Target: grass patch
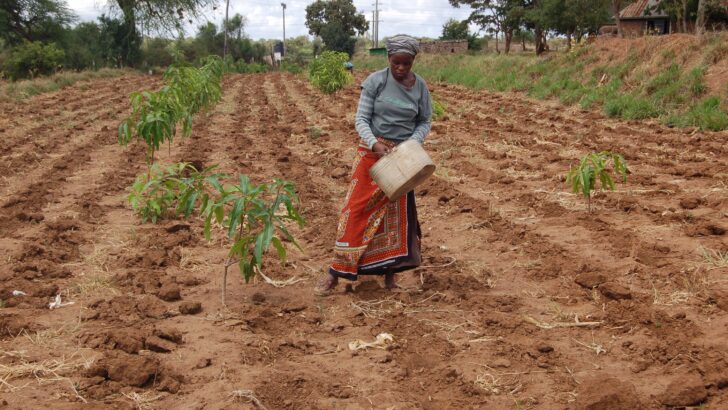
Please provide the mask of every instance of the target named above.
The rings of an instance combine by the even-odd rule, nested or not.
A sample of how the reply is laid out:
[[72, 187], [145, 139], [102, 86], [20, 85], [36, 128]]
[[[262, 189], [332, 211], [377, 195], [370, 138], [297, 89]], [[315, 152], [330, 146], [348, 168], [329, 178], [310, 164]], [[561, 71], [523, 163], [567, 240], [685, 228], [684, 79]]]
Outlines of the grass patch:
[[606, 99], [604, 103], [604, 111], [607, 116], [612, 117], [617, 117], [630, 120], [637, 119], [644, 119], [657, 117], [660, 112], [651, 101], [629, 94], [618, 94]]
[[728, 129], [728, 113], [725, 109], [721, 108], [720, 98], [715, 96], [711, 96], [704, 99], [684, 113], [673, 113], [664, 121], [669, 125], [680, 127], [684, 127], [693, 126], [713, 131], [719, 131]]
[[33, 96], [45, 93], [57, 91], [75, 84], [80, 81], [85, 81], [103, 78], [117, 77], [134, 72], [128, 69], [118, 69], [104, 68], [97, 71], [69, 72], [62, 72], [46, 77], [29, 80], [25, 80], [14, 82], [9, 82], [0, 88], [0, 100], [13, 101], [17, 101], [29, 98]]

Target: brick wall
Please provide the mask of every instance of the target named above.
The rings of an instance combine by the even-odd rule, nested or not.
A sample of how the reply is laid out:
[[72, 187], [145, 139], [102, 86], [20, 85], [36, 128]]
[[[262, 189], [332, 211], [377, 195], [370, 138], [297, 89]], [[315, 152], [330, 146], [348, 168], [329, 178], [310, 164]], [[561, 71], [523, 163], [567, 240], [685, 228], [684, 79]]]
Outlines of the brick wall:
[[467, 40], [439, 40], [441, 41], [422, 42], [420, 43], [421, 51], [425, 53], [466, 53], [468, 45]]
[[645, 26], [645, 22], [640, 20], [627, 20], [621, 22], [622, 29], [625, 37], [636, 37], [644, 35]]

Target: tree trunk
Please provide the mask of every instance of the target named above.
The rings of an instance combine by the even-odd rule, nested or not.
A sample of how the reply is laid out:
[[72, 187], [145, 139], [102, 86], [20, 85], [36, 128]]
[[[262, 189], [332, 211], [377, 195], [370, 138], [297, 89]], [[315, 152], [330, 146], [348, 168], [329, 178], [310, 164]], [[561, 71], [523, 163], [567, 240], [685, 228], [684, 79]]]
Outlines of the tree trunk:
[[623, 32], [620, 19], [620, 15], [622, 0], [612, 0], [612, 7], [615, 20], [617, 27], [618, 35], [619, 37], [623, 37]]
[[223, 55], [223, 59], [226, 57], [228, 48], [228, 24], [229, 0], [226, 1], [225, 17], [224, 24], [223, 23], [224, 35], [224, 44]]
[[124, 54], [120, 54], [118, 62], [119, 66], [131, 66], [131, 56], [134, 40], [137, 34], [135, 8], [135, 0], [116, 0], [117, 3], [123, 14], [123, 18], [124, 22], [127, 26], [128, 31], [127, 32], [122, 40], [125, 46]]
[[534, 29], [535, 35], [535, 49], [536, 55], [540, 55], [545, 51], [544, 36], [543, 30], [541, 26], [537, 24]]
[[567, 51], [570, 51], [572, 48], [572, 43], [571, 45], [572, 40], [572, 36], [571, 32], [567, 32], [566, 36], [567, 42]]
[[706, 4], [707, 0], [699, 0], [697, 13], [696, 26], [696, 35], [701, 36], [704, 34], [706, 21], [705, 20], [705, 12]]
[[526, 46], [526, 38], [525, 33], [522, 33], [521, 41], [522, 45], [522, 51], [527, 51]]
[[496, 53], [500, 54], [499, 45], [499, 31], [495, 31], [495, 43]]
[[687, 25], [688, 20], [687, 13], [688, 0], [682, 0], [682, 30], [683, 34], [688, 32]]
[[513, 35], [513, 30], [514, 29], [510, 28], [505, 30], [505, 54], [509, 54]]

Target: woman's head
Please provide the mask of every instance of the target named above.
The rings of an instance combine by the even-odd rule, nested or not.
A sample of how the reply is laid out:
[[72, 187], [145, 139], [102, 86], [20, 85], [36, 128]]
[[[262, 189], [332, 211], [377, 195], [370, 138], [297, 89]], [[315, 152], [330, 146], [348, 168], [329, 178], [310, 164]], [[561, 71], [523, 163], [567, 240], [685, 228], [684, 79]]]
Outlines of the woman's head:
[[410, 71], [416, 55], [420, 50], [418, 41], [413, 37], [406, 35], [396, 35], [387, 40], [386, 45], [390, 67], [393, 77], [398, 80], [402, 80], [406, 78]]

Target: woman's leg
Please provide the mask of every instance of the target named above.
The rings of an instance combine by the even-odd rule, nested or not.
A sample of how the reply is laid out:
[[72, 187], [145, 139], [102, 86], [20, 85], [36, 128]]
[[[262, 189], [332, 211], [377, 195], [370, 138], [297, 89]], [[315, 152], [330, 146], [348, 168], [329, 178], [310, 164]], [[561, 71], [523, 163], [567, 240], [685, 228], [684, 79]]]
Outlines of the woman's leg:
[[338, 277], [330, 273], [328, 273], [325, 279], [315, 288], [315, 292], [320, 295], [324, 295], [330, 293], [335, 289], [338, 284]]
[[385, 277], [384, 281], [385, 283], [385, 288], [391, 290], [397, 288], [398, 286], [396, 283], [395, 273], [391, 270], [390, 270], [384, 275]]

